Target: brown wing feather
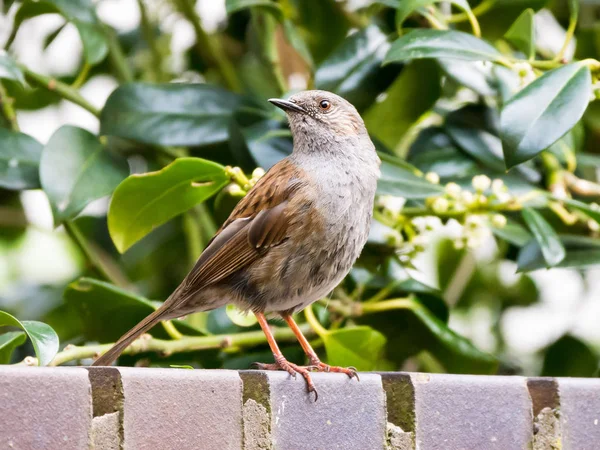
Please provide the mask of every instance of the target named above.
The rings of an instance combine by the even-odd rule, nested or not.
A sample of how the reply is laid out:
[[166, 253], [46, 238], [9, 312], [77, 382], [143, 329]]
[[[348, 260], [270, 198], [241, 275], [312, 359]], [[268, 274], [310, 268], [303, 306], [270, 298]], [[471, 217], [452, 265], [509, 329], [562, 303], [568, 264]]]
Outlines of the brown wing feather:
[[286, 239], [286, 232], [291, 217], [286, 209], [289, 201], [302, 185], [297, 167], [285, 160], [274, 166], [236, 206], [230, 216], [209, 244], [180, 287], [169, 300], [174, 304], [180, 304], [204, 287], [224, 279], [258, 259], [272, 247]]

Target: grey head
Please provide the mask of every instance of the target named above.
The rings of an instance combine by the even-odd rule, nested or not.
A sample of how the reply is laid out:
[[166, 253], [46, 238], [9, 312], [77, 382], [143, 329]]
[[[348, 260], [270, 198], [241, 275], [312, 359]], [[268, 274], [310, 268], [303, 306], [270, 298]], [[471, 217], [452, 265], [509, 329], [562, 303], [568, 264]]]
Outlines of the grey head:
[[301, 91], [293, 95], [286, 100], [278, 99], [268, 99], [271, 103], [285, 111], [288, 117], [291, 130], [296, 141], [305, 136], [318, 136], [324, 139], [338, 141], [348, 137], [354, 137], [368, 135], [363, 121], [356, 109], [353, 105], [341, 97], [330, 92], [319, 90]]

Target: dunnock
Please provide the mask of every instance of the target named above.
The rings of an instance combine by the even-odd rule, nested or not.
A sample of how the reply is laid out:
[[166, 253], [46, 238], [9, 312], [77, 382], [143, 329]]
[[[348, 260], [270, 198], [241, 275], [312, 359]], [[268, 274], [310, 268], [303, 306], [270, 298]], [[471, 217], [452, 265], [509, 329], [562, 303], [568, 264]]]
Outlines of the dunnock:
[[[310, 374], [311, 370], [341, 372], [353, 377], [357, 374], [353, 368], [333, 367], [322, 363], [292, 318], [292, 314], [328, 294], [347, 274], [363, 248], [369, 232], [380, 162], [363, 121], [353, 105], [337, 95], [324, 91], [313, 90], [296, 93], [288, 100], [272, 99], [268, 101], [287, 112], [294, 143], [293, 153], [273, 166], [239, 203], [204, 251], [189, 274], [163, 305], [128, 332], [109, 350], [94, 362], [95, 366], [111, 364], [130, 343], [161, 320], [171, 319], [195, 312], [211, 310], [229, 303], [253, 312], [266, 336], [275, 359], [275, 364], [258, 364], [259, 368], [269, 370], [285, 370], [294, 376], [298, 372], [306, 379], [308, 391], [316, 393]], [[264, 317], [269, 313], [279, 314], [293, 330], [310, 361], [310, 366], [302, 367], [287, 361], [279, 349]]]

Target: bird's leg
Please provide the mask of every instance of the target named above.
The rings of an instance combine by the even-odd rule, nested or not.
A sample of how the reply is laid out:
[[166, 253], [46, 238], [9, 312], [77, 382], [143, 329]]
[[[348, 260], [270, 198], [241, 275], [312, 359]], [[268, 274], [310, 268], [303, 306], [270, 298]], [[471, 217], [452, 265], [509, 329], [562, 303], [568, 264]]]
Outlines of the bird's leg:
[[318, 395], [308, 369], [290, 362], [286, 360], [286, 359], [280, 350], [266, 319], [263, 313], [254, 313], [267, 339], [275, 360], [275, 364], [255, 363], [254, 364], [257, 368], [263, 370], [284, 370], [294, 377], [299, 373], [303, 376], [306, 382], [308, 392], [315, 392], [315, 402], [318, 397]]
[[308, 357], [311, 365], [306, 368], [321, 372], [329, 372], [344, 373], [351, 378], [355, 377], [358, 381], [359, 379], [356, 369], [352, 367], [346, 368], [335, 366], [331, 366], [321, 362], [318, 356], [290, 314], [282, 314], [282, 316], [297, 338], [301, 346]]

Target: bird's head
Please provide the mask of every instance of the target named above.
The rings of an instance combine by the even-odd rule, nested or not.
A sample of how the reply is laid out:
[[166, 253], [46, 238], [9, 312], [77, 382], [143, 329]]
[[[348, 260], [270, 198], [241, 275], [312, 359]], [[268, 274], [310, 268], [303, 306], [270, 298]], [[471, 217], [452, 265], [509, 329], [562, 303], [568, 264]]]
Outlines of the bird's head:
[[292, 134], [296, 137], [303, 135], [320, 135], [324, 137], [339, 138], [368, 134], [362, 119], [354, 106], [343, 98], [330, 92], [319, 90], [309, 90], [294, 94], [288, 100], [276, 99], [268, 99], [271, 103], [285, 111], [288, 117]]

